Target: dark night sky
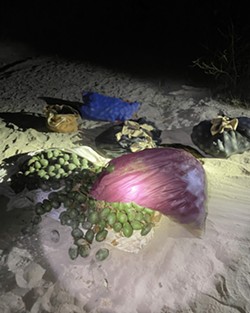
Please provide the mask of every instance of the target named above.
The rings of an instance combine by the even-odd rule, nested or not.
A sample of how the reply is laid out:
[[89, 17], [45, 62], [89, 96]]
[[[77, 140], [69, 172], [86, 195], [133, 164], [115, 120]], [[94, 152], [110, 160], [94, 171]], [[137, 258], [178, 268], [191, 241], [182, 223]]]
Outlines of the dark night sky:
[[117, 62], [156, 62], [160, 65], [167, 63], [178, 62], [187, 64], [205, 53], [204, 46], [208, 46], [212, 50], [219, 48], [224, 43], [217, 29], [225, 31], [232, 21], [240, 33], [245, 32], [243, 36], [247, 36], [248, 10], [240, 1], [213, 0], [207, 1], [196, 0], [178, 1], [136, 1], [68, 1], [64, 4], [60, 1], [51, 1], [47, 6], [46, 1], [34, 1], [27, 5], [22, 1], [15, 2], [6, 0], [0, 4], [1, 34], [2, 38], [25, 41], [29, 43], [40, 51], [51, 52], [72, 57], [91, 58], [95, 60], [103, 60]]

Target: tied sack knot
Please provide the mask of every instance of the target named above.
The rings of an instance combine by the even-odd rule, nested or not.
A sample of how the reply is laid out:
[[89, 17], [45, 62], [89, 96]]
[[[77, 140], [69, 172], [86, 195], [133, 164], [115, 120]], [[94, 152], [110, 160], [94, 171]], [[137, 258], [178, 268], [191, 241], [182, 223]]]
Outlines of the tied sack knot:
[[221, 134], [225, 131], [234, 130], [236, 130], [238, 125], [238, 119], [236, 118], [231, 119], [225, 116], [218, 116], [218, 117], [211, 120], [212, 125], [210, 129], [212, 136], [219, 134]]

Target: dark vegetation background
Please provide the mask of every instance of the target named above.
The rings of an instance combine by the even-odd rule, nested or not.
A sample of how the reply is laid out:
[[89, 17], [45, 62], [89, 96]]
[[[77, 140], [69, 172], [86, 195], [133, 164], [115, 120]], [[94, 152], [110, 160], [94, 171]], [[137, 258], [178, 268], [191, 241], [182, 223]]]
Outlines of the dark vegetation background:
[[81, 1], [36, 1], [30, 2], [5, 0], [0, 3], [0, 26], [2, 39], [15, 40], [28, 43], [40, 53], [55, 53], [72, 58], [79, 58], [103, 64], [117, 65], [123, 67], [133, 66], [153, 68], [160, 71], [191, 65], [193, 60], [205, 54], [210, 50], [223, 49], [224, 40], [219, 31], [226, 31], [230, 23], [234, 24], [239, 34], [248, 40], [249, 36], [249, 11], [247, 7], [248, 1], [213, 0], [161, 1], [107, 1], [97, 1], [93, 0]]

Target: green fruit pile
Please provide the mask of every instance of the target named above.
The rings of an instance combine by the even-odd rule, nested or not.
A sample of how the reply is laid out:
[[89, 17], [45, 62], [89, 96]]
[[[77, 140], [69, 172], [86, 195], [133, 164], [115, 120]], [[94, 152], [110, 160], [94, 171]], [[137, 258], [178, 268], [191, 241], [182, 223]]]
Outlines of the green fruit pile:
[[31, 157], [19, 166], [19, 170], [11, 178], [11, 188], [17, 193], [21, 192], [25, 187], [29, 190], [40, 189], [44, 191], [48, 191], [51, 189], [59, 189], [64, 183], [65, 179], [73, 175], [86, 172], [90, 180], [89, 185], [95, 179], [97, 174], [102, 170], [103, 167], [97, 166], [85, 158], [81, 157], [74, 153], [65, 152], [65, 151], [57, 149], [47, 149], [49, 150], [44, 150]]
[[[22, 165], [18, 174], [15, 179], [19, 186], [25, 186], [29, 189], [41, 189], [49, 193], [47, 198], [35, 205], [35, 215], [33, 219], [33, 224], [36, 225], [42, 220], [42, 216], [54, 209], [64, 209], [61, 213], [59, 217], [61, 224], [71, 227], [71, 234], [73, 238], [73, 244], [69, 249], [69, 255], [71, 259], [76, 259], [79, 255], [84, 258], [90, 255], [91, 251], [91, 246], [93, 242], [99, 243], [103, 242], [107, 238], [109, 231], [113, 231], [127, 238], [131, 237], [135, 232], [139, 232], [141, 236], [146, 236], [151, 230], [160, 216], [158, 212], [139, 206], [134, 203], [111, 203], [103, 201], [97, 201], [89, 196], [89, 192], [98, 174], [104, 168], [96, 166], [85, 158], [80, 157], [74, 153], [70, 153], [57, 149], [50, 149], [41, 152], [33, 156]], [[107, 258], [109, 254], [109, 249], [102, 248], [97, 251], [95, 256], [97, 260], [101, 261]], [[112, 168], [107, 167], [106, 170], [112, 171]]]
[[37, 176], [44, 180], [48, 180], [52, 178], [57, 179], [57, 180], [68, 176], [75, 172], [78, 172], [89, 168], [91, 163], [87, 159], [80, 157], [74, 153], [68, 153], [58, 149], [51, 149], [39, 153], [30, 158], [24, 165], [23, 163], [22, 171], [25, 176]]
[[[40, 222], [43, 214], [50, 212], [53, 209], [64, 208], [65, 210], [61, 212], [59, 218], [61, 224], [71, 227], [71, 234], [73, 238], [73, 244], [69, 250], [69, 255], [72, 260], [79, 256], [84, 257], [90, 256], [91, 251], [91, 245], [94, 241], [98, 243], [104, 242], [110, 230], [114, 231], [124, 237], [130, 238], [134, 232], [140, 232], [141, 236], [146, 236], [151, 230], [155, 224], [157, 213], [150, 209], [139, 206], [133, 203], [111, 203], [103, 201], [97, 201], [88, 196], [88, 191], [93, 182], [90, 173], [86, 171], [80, 174], [73, 175], [65, 180], [64, 188], [57, 191], [53, 190], [48, 194], [48, 198], [36, 204], [35, 209], [36, 215], [34, 219], [34, 223]], [[96, 259], [103, 260], [107, 258], [109, 254], [107, 249], [102, 248], [101, 252], [97, 252]]]

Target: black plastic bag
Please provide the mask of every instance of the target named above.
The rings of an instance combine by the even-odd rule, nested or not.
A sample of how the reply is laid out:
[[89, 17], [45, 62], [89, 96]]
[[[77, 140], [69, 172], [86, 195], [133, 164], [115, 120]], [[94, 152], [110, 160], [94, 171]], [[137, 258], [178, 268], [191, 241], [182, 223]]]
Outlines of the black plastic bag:
[[154, 123], [143, 118], [136, 120], [129, 120], [122, 123], [118, 125], [114, 125], [109, 128], [96, 137], [95, 141], [96, 147], [99, 153], [107, 157], [113, 158], [129, 152], [134, 152], [143, 150], [147, 148], [154, 148], [158, 146], [161, 142], [160, 135], [161, 137], [161, 131], [156, 127]]
[[213, 157], [226, 158], [234, 154], [241, 153], [250, 149], [250, 118], [246, 117], [240, 117], [232, 119], [223, 116], [219, 116], [218, 118], [211, 120], [206, 120], [201, 122], [197, 125], [193, 127], [191, 137], [194, 144], [207, 154], [213, 156]]

